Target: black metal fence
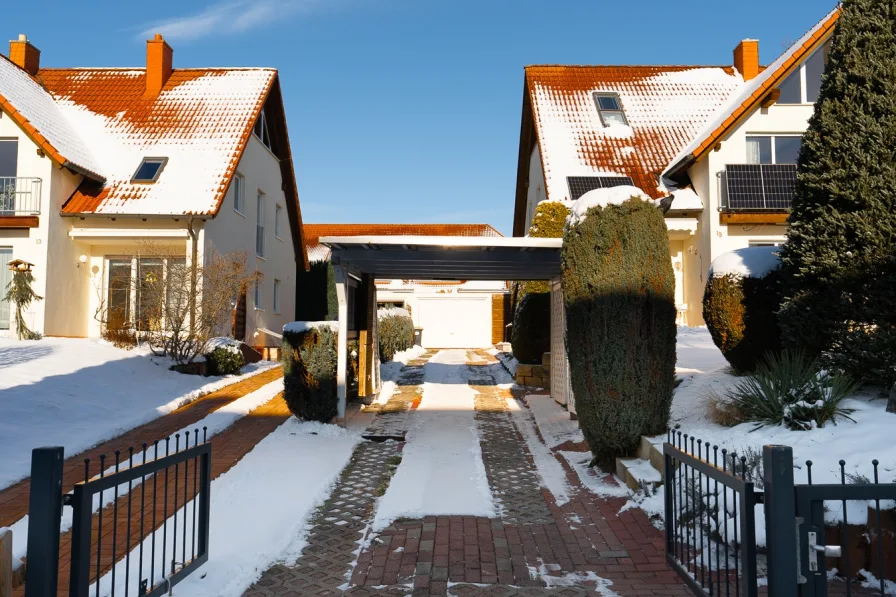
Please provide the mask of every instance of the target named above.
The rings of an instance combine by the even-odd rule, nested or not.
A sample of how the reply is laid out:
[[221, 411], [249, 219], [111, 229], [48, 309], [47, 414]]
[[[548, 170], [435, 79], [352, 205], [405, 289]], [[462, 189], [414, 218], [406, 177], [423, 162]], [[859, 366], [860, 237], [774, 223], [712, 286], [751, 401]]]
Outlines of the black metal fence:
[[[62, 495], [63, 448], [40, 448], [33, 451], [25, 586], [27, 597], [56, 597], [58, 586], [68, 584], [70, 597], [158, 596], [164, 594], [207, 560], [210, 515], [211, 445], [197, 429], [122, 452], [116, 451], [112, 458], [102, 454], [96, 462], [84, 460], [84, 480], [76, 484], [72, 493]], [[60, 561], [60, 523], [63, 505], [73, 508], [69, 550], [64, 550]]]
[[[673, 430], [664, 445], [665, 517], [667, 560], [698, 596], [752, 597], [761, 593], [773, 596], [826, 597], [830, 595], [896, 595], [896, 569], [896, 483], [880, 483], [879, 461], [872, 461], [873, 480], [846, 473], [846, 461], [839, 460], [839, 483], [812, 484], [813, 462], [804, 462], [808, 484], [794, 484], [794, 452], [789, 446], [764, 446], [762, 453], [752, 451], [739, 455]], [[765, 550], [757, 551], [756, 530], [765, 531]], [[861, 521], [851, 521], [850, 501], [856, 506]], [[756, 505], [762, 503], [764, 519], [757, 522]]]

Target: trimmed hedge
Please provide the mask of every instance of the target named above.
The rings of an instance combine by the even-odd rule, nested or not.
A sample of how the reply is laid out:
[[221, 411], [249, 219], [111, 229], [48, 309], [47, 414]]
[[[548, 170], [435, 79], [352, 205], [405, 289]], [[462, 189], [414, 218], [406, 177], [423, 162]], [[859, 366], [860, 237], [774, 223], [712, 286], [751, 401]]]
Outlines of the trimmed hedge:
[[743, 372], [753, 372], [763, 361], [781, 352], [781, 340], [777, 315], [782, 299], [782, 285], [780, 269], [776, 269], [759, 278], [728, 273], [721, 275], [709, 275], [703, 299], [703, 316], [714, 342], [734, 369]]
[[550, 351], [550, 293], [531, 293], [524, 296], [515, 310], [513, 324], [511, 331], [511, 345], [513, 354], [521, 364], [541, 364], [543, 353]]
[[228, 375], [239, 374], [241, 369], [245, 364], [245, 360], [242, 353], [238, 350], [233, 350], [219, 347], [214, 349], [212, 352], [206, 355], [207, 369], [207, 375]]
[[616, 457], [634, 454], [642, 435], [655, 435], [667, 431], [674, 385], [676, 328], [675, 285], [668, 244], [667, 231], [662, 212], [649, 202], [634, 198], [620, 205], [590, 208], [585, 220], [566, 231], [562, 252], [563, 285], [566, 314], [567, 348], [576, 408], [583, 433], [596, 462], [608, 464]]
[[[570, 211], [562, 202], [542, 202], [537, 207], [528, 233], [528, 237], [539, 238], [562, 238], [566, 221]], [[523, 281], [515, 284], [514, 293], [514, 304], [518, 305], [524, 296], [531, 293], [546, 293], [550, 291], [550, 287], [548, 281]]]
[[308, 329], [303, 332], [284, 332], [281, 353], [281, 360], [284, 371], [284, 398], [290, 410], [297, 418], [327, 423], [337, 416], [338, 410], [337, 387], [337, 358], [336, 335], [332, 330], [326, 327]]
[[386, 362], [391, 361], [396, 353], [407, 350], [413, 347], [414, 333], [414, 326], [413, 321], [409, 314], [400, 314], [398, 309], [383, 309], [378, 312], [378, 336], [380, 356], [381, 361]]

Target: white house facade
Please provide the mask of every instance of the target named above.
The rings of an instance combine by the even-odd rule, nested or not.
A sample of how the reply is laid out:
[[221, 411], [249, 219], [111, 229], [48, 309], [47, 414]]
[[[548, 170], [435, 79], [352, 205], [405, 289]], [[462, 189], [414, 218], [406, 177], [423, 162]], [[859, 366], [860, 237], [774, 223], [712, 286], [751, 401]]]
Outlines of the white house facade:
[[538, 202], [546, 200], [569, 202], [594, 189], [620, 185], [635, 185], [654, 199], [674, 196], [666, 216], [680, 324], [702, 325], [702, 298], [710, 262], [723, 252], [758, 244], [778, 244], [784, 241], [800, 143], [814, 109], [830, 39], [840, 12], [835, 8], [768, 67], [760, 66], [757, 40], [744, 40], [735, 48], [733, 66], [529, 66], [526, 72], [513, 235], [526, 235]]
[[[244, 253], [247, 271], [260, 273], [259, 289], [250, 288], [239, 302], [242, 340], [257, 347], [279, 346], [279, 339], [266, 333], [294, 319], [296, 268], [307, 266], [301, 235], [301, 220], [277, 72], [273, 69], [173, 69], [173, 49], [159, 36], [148, 42], [146, 68], [40, 69], [40, 52], [22, 36], [11, 43], [9, 58], [0, 56], [0, 263], [0, 284], [5, 288], [10, 275], [5, 263], [16, 258], [33, 263], [34, 289], [44, 300], [32, 303], [24, 318], [31, 330], [54, 336], [99, 337], [110, 310], [138, 328], [140, 319], [139, 280], [162, 273], [173, 264], [208, 263], [214, 254]], [[10, 307], [0, 302], [0, 334], [10, 332]]]

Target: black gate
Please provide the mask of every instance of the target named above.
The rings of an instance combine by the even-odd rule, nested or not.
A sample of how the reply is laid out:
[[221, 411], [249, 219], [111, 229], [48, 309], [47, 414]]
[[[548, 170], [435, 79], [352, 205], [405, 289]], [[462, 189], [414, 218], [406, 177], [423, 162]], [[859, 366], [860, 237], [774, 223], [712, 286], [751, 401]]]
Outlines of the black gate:
[[[896, 501], [896, 483], [879, 483], [878, 460], [873, 461], [874, 479], [847, 476], [844, 460], [839, 461], [840, 484], [812, 484], [812, 461], [805, 462], [808, 484], [795, 484], [793, 450], [787, 446], [764, 446], [760, 461], [758, 452], [740, 456], [676, 431], [668, 434], [664, 449], [666, 559], [699, 597], [718, 596], [754, 597], [760, 584], [768, 586], [761, 593], [776, 597], [826, 597], [830, 594], [857, 595], [896, 595], [896, 584], [886, 578], [886, 563], [896, 557], [896, 534], [883, 528], [881, 503]], [[874, 503], [868, 510], [867, 532], [850, 529], [848, 502]], [[756, 504], [763, 504], [766, 551], [760, 554], [756, 548]], [[825, 513], [833, 503], [843, 509], [837, 524], [826, 523], [828, 533], [835, 532], [838, 538], [830, 541], [826, 534]], [[860, 562], [852, 561], [858, 542], [870, 556]], [[838, 574], [829, 576], [828, 559], [835, 563]]]
[[[211, 444], [200, 438], [198, 429], [191, 433], [179, 434], [123, 453], [116, 451], [113, 458], [99, 457], [95, 474], [91, 475], [91, 459], [84, 460], [84, 480], [76, 484], [72, 493], [62, 495], [63, 447], [39, 448], [33, 451], [26, 568], [26, 597], [56, 597], [60, 570], [69, 569], [69, 597], [113, 597], [117, 594], [155, 597], [164, 594], [207, 560], [210, 514]], [[60, 558], [60, 519], [63, 505], [72, 507], [71, 550]]]

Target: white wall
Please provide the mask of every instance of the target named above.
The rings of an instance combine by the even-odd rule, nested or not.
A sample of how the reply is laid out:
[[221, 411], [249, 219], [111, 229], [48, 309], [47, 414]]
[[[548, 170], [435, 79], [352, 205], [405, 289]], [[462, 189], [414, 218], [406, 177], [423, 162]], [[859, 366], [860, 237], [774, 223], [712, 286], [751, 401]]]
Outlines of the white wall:
[[547, 199], [546, 188], [539, 147], [536, 145], [530, 157], [528, 186], [527, 193], [527, 207], [526, 214], [525, 229], [528, 233], [538, 203]]
[[[245, 203], [242, 214], [234, 210], [234, 189], [232, 185], [217, 216], [206, 223], [206, 255], [213, 250], [221, 254], [239, 251], [246, 253], [248, 269], [258, 271], [263, 277], [262, 305], [255, 305], [253, 288], [248, 290], [246, 340], [252, 346], [279, 346], [279, 339], [261, 332], [255, 337], [255, 333], [260, 327], [279, 332], [284, 324], [295, 320], [295, 289], [297, 258], [294, 250], [279, 162], [275, 156], [253, 135], [236, 170], [246, 178]], [[265, 195], [264, 223], [265, 245], [264, 258], [256, 255], [257, 192], [259, 188]], [[274, 279], [280, 280], [280, 313], [273, 312]], [[275, 207], [278, 203], [282, 208], [282, 225], [280, 238], [275, 237]]]

